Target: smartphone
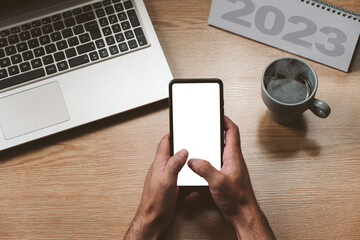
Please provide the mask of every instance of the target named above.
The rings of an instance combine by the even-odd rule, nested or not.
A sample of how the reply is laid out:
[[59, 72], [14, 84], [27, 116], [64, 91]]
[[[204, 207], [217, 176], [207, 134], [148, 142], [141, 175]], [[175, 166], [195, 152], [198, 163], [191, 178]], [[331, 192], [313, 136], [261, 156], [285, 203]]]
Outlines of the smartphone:
[[[203, 159], [209, 161], [216, 169], [220, 170], [222, 166], [222, 159], [224, 144], [224, 121], [223, 98], [223, 85], [221, 79], [173, 79], [169, 85], [170, 125], [170, 150], [171, 156], [182, 149], [186, 149], [189, 153], [188, 159], [195, 158]], [[206, 180], [199, 176], [190, 169], [186, 163], [179, 174], [177, 184], [183, 187], [187, 186], [194, 187], [208, 186]]]

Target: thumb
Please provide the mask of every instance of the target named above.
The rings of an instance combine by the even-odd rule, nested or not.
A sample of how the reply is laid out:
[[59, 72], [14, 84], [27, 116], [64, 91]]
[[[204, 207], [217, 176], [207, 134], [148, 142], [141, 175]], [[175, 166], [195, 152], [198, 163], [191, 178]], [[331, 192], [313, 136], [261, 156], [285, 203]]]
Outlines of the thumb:
[[188, 151], [184, 149], [182, 149], [174, 155], [169, 159], [166, 167], [167, 171], [168, 172], [170, 176], [177, 178], [178, 174], [184, 165], [188, 157]]
[[199, 159], [190, 159], [188, 162], [188, 166], [197, 174], [204, 178], [209, 184], [210, 185], [218, 178], [221, 173], [211, 165], [208, 161]]

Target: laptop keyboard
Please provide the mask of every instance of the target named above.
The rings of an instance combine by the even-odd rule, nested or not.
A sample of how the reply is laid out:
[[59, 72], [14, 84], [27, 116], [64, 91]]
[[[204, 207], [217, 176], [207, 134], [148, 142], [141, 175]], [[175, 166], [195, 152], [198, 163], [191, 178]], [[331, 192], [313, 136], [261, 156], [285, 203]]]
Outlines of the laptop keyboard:
[[33, 21], [25, 24], [0, 31], [0, 90], [34, 80], [44, 78], [58, 74], [64, 73], [73, 69], [84, 66], [110, 58], [128, 53], [147, 47], [148, 43], [144, 34], [135, 9], [131, 0], [105, 0], [61, 13]]

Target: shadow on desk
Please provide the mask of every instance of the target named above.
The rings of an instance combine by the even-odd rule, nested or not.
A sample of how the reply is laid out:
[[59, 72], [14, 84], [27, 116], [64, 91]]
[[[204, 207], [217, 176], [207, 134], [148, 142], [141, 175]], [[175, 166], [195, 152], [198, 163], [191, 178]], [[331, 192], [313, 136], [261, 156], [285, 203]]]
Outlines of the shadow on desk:
[[272, 121], [266, 111], [258, 124], [257, 138], [260, 146], [267, 154], [276, 155], [276, 158], [280, 160], [286, 160], [293, 156], [299, 152], [304, 151], [311, 156], [318, 156], [321, 152], [321, 146], [314, 140], [307, 137], [307, 124], [304, 118], [290, 126], [285, 127], [278, 124]]
[[124, 123], [132, 120], [164, 109], [168, 107], [168, 100], [166, 99], [122, 113], [81, 126], [62, 132], [40, 139], [9, 149], [0, 152], [0, 165], [5, 162], [14, 158], [25, 154], [29, 154], [34, 151], [44, 148], [50, 145], [54, 145], [60, 142], [75, 138], [107, 128], [115, 125]]

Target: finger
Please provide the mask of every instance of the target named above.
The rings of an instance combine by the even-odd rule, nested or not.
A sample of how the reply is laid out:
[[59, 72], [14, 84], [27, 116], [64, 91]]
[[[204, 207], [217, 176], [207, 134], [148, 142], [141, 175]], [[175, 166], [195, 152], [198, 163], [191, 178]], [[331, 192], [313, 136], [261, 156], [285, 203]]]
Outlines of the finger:
[[208, 183], [210, 185], [211, 185], [217, 181], [217, 180], [221, 175], [221, 173], [217, 170], [207, 161], [199, 159], [190, 159], [188, 162], [188, 166], [197, 174], [204, 178]]
[[233, 122], [226, 116], [224, 116], [225, 129], [226, 131], [225, 137], [225, 141], [226, 145], [230, 145], [234, 147], [236, 147], [240, 146], [240, 135], [238, 126]]
[[168, 134], [166, 134], [161, 140], [158, 146], [154, 162], [155, 162], [155, 164], [159, 165], [159, 164], [165, 167], [167, 162], [170, 158], [170, 141], [169, 139], [170, 135]]
[[185, 202], [188, 204], [192, 204], [196, 202], [201, 196], [201, 193], [199, 192], [191, 192], [190, 194], [185, 197]]
[[188, 151], [184, 149], [182, 149], [169, 159], [169, 160], [166, 167], [167, 172], [171, 178], [172, 177], [173, 179], [177, 179], [178, 174], [186, 162], [186, 161], [188, 157]]

